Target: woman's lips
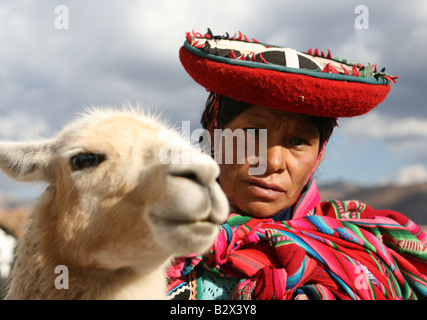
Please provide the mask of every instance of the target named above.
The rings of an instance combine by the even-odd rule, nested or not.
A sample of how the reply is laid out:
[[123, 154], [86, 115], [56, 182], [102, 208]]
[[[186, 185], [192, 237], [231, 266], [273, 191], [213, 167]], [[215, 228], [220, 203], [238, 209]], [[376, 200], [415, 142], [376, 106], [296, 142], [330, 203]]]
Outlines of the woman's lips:
[[276, 184], [260, 180], [246, 180], [245, 182], [247, 186], [248, 191], [253, 195], [257, 197], [260, 197], [269, 200], [275, 200], [279, 198], [283, 195], [285, 191], [283, 188]]

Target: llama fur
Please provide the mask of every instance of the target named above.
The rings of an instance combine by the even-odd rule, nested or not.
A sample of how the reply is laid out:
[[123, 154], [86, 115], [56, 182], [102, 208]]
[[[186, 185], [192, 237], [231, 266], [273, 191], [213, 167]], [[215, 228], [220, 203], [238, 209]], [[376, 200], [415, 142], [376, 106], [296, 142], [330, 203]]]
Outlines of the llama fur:
[[[93, 108], [81, 115], [51, 139], [26, 142], [0, 142], [0, 169], [13, 178], [20, 181], [45, 181], [48, 187], [35, 204], [29, 216], [25, 232], [17, 243], [6, 299], [164, 299], [166, 295], [166, 270], [173, 256], [180, 254], [201, 253], [211, 246], [218, 232], [218, 225], [225, 220], [228, 212], [228, 203], [216, 180], [219, 173], [218, 165], [207, 155], [189, 145], [177, 132], [155, 117], [138, 108]], [[100, 163], [77, 169], [73, 166], [73, 159], [82, 154], [93, 154], [102, 156]], [[58, 288], [57, 282], [61, 274], [55, 271], [58, 266], [64, 266], [68, 269], [67, 280], [68, 288]], [[181, 161], [185, 158], [192, 162]]]

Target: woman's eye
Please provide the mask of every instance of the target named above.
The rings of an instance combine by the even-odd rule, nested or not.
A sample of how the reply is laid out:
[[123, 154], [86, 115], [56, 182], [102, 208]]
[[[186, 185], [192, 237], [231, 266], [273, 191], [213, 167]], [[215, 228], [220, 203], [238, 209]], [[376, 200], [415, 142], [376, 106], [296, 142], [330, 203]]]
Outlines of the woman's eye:
[[294, 146], [309, 145], [309, 143], [306, 139], [300, 138], [295, 138], [291, 140], [291, 144]]
[[92, 153], [81, 153], [74, 156], [70, 159], [70, 163], [72, 170], [76, 171], [86, 169], [84, 168], [94, 167], [98, 165], [106, 159], [104, 155]]

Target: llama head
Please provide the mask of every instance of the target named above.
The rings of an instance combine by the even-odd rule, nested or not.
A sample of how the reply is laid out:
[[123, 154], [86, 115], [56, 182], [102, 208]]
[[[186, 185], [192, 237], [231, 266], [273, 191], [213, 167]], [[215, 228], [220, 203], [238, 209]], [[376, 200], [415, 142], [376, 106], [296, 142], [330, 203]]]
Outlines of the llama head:
[[[194, 149], [175, 132], [153, 117], [135, 109], [123, 110], [108, 110], [94, 109], [66, 127], [55, 138], [34, 142], [0, 142], [0, 168], [11, 177], [21, 181], [46, 181], [48, 186], [31, 218], [44, 230], [42, 241], [47, 254], [54, 254], [53, 246], [61, 249], [54, 253], [59, 256], [63, 264], [91, 265], [106, 268], [137, 267], [152, 262], [154, 266], [159, 258], [176, 254], [199, 253], [208, 249], [217, 235], [218, 225], [224, 221], [228, 213], [228, 202], [216, 181], [219, 171], [217, 164], [208, 156]], [[170, 163], [165, 162], [164, 156], [172, 157]], [[192, 160], [187, 163], [183, 158]]]

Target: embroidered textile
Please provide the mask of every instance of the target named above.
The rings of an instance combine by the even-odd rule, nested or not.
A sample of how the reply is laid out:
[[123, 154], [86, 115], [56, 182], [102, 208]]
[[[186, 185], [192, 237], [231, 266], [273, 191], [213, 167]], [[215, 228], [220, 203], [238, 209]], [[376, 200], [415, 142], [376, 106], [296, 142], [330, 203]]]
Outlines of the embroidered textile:
[[169, 271], [169, 276], [174, 280], [169, 289], [173, 297], [174, 286], [186, 286], [192, 293], [189, 298], [205, 299], [200, 293], [201, 288], [189, 285], [188, 276], [196, 285], [197, 279], [197, 270], [207, 270], [216, 276], [218, 282], [226, 278], [237, 279], [232, 295], [233, 299], [410, 299], [427, 298], [427, 252], [426, 248], [427, 236], [415, 223], [399, 213], [387, 210], [375, 210], [358, 201], [332, 201], [320, 203], [316, 186], [313, 180], [308, 189], [293, 208], [293, 219], [286, 221], [276, 221], [231, 214], [226, 223], [220, 226], [219, 236], [209, 252], [203, 255], [180, 257]]

